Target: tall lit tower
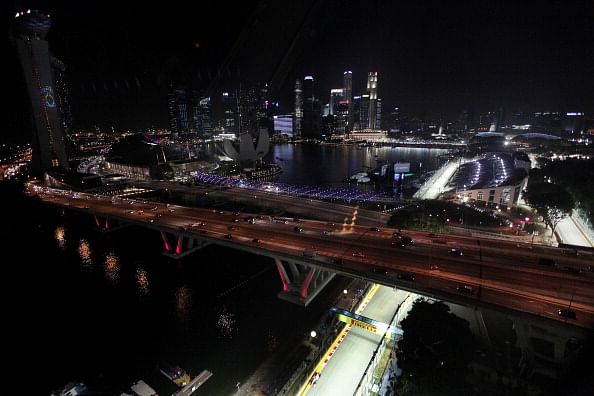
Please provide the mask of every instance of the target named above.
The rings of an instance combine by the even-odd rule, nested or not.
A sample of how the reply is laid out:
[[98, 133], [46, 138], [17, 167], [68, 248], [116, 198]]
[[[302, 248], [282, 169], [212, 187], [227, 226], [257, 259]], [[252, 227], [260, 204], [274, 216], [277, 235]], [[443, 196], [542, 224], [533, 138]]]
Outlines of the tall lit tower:
[[330, 95], [329, 110], [329, 114], [334, 115], [336, 115], [338, 111], [338, 106], [341, 101], [343, 98], [344, 94], [344, 90], [341, 88], [334, 88], [336, 89], [331, 89]]
[[369, 72], [368, 75], [367, 86], [367, 90], [369, 94], [369, 103], [368, 124], [367, 128], [374, 129], [377, 127], [377, 91], [378, 81], [377, 72]]
[[302, 132], [303, 108], [303, 93], [301, 81], [298, 78], [295, 83], [294, 94], [295, 92], [295, 110], [293, 128], [293, 137], [297, 139], [301, 138]]
[[64, 134], [56, 97], [56, 90], [54, 84], [54, 75], [51, 65], [55, 62], [49, 51], [48, 43], [45, 39], [51, 25], [49, 16], [38, 12], [29, 10], [17, 14], [14, 19], [11, 34], [11, 40], [16, 47], [20, 60], [30, 99], [32, 116], [34, 120], [32, 142], [33, 157], [31, 164], [31, 169], [33, 173], [41, 174], [45, 171], [55, 168], [69, 169], [64, 142]]
[[348, 108], [347, 123], [346, 127], [349, 132], [353, 127], [353, 119], [354, 121], [353, 112], [353, 108], [352, 85], [352, 71], [345, 71], [343, 75], [344, 83], [344, 92], [343, 90], [344, 95], [343, 99], [348, 101]]
[[344, 80], [344, 95], [343, 99], [352, 102], [352, 71], [345, 71], [343, 76]]
[[171, 87], [170, 91], [168, 94], [168, 106], [170, 122], [170, 129], [173, 136], [178, 137], [180, 134], [187, 133], [190, 125], [188, 115], [188, 102], [186, 92], [185, 90], [178, 88]]

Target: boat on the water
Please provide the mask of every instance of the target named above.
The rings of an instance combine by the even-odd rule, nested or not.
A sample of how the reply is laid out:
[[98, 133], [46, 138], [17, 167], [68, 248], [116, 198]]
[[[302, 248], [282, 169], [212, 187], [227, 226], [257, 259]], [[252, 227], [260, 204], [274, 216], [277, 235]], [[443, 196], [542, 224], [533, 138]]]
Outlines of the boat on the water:
[[187, 385], [191, 379], [190, 375], [178, 366], [174, 366], [167, 363], [162, 363], [159, 368], [160, 372], [169, 379], [173, 382], [180, 387]]

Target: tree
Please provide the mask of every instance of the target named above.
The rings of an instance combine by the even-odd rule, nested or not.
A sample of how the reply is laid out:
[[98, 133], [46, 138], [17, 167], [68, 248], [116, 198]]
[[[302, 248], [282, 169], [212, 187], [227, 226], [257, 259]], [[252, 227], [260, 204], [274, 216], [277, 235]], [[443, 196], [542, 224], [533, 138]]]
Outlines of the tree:
[[419, 394], [424, 392], [439, 391], [439, 394], [464, 394], [466, 367], [472, 358], [474, 347], [473, 335], [470, 331], [468, 322], [449, 312], [449, 308], [446, 304], [439, 302], [432, 303], [424, 300], [417, 300], [406, 318], [402, 321], [403, 337], [398, 343], [398, 348], [396, 352], [398, 365], [402, 370], [402, 375], [398, 386], [401, 394]]
[[530, 185], [526, 195], [527, 202], [543, 216], [546, 225], [550, 227], [553, 234], [559, 222], [572, 213], [575, 203], [573, 198], [565, 188], [559, 185], [551, 183], [541, 183], [535, 183]]

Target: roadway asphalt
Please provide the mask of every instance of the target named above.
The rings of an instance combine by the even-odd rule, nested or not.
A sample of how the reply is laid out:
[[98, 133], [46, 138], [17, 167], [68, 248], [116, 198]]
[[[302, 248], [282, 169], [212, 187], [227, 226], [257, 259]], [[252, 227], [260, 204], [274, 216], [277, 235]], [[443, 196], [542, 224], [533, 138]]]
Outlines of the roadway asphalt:
[[560, 221], [556, 227], [555, 231], [563, 243], [575, 245], [577, 246], [594, 247], [594, 244], [590, 240], [585, 232], [581, 228], [573, 217], [574, 216], [570, 216]]
[[[381, 341], [382, 335], [373, 333], [352, 325], [346, 332], [345, 336], [335, 350], [333, 344], [328, 351], [334, 352], [325, 364], [323, 360], [316, 368], [316, 372], [320, 373], [319, 379], [313, 384], [307, 384], [299, 395], [353, 395], [361, 378]], [[397, 308], [409, 293], [384, 286], [380, 286], [364, 308], [356, 312], [369, 318], [388, 324], [391, 320]]]
[[[275, 219], [254, 214], [224, 212], [217, 210], [186, 207], [112, 197], [98, 196], [37, 187], [33, 192], [46, 202], [143, 226], [175, 235], [181, 235], [263, 255], [297, 260], [345, 274], [453, 301], [501, 306], [586, 327], [594, 327], [594, 272], [588, 271], [594, 267], [593, 255], [575, 255], [563, 249], [492, 239], [408, 231], [403, 231], [414, 240], [414, 246], [404, 248], [392, 246], [394, 229], [384, 228], [378, 231], [366, 226], [313, 220]], [[558, 309], [572, 309], [576, 314], [575, 320], [559, 316]], [[554, 260], [555, 266], [538, 265], [540, 257]], [[456, 257], [448, 253], [453, 247], [464, 254]], [[247, 216], [255, 216], [254, 225], [244, 221]], [[414, 280], [398, 278], [401, 274], [411, 274]], [[314, 257], [304, 257], [304, 250]]]
[[341, 222], [356, 216], [358, 224], [372, 226], [386, 224], [392, 214], [357, 208], [353, 206], [275, 193], [248, 189], [206, 185], [190, 186], [180, 185], [179, 183], [163, 181], [136, 181], [135, 185], [146, 188], [161, 190], [166, 189], [194, 195], [207, 195], [212, 199], [220, 199], [228, 201], [245, 203], [251, 205], [269, 208], [282, 209], [293, 213], [307, 215], [308, 218], [317, 218]]

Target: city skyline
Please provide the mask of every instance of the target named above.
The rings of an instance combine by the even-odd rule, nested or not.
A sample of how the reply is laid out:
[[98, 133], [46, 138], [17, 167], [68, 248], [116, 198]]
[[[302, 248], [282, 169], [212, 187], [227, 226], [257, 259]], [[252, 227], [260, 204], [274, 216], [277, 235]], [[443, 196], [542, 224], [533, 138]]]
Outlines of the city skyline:
[[[70, 82], [73, 123], [76, 128], [115, 125], [120, 128], [168, 127], [167, 90], [170, 83], [178, 83], [193, 89], [211, 91], [213, 96], [222, 89], [276, 81], [272, 99], [280, 103], [279, 113], [293, 112], [295, 79], [312, 74], [316, 81], [316, 94], [322, 104], [329, 103], [330, 89], [343, 86], [343, 71], [352, 70], [352, 95], [364, 92], [368, 72], [377, 70], [380, 82], [379, 96], [386, 111], [397, 106], [406, 114], [453, 117], [468, 108], [477, 112], [505, 108], [509, 111], [592, 111], [594, 84], [588, 75], [594, 68], [592, 49], [587, 43], [594, 41], [594, 28], [587, 22], [594, 13], [592, 4], [577, 2], [571, 8], [542, 3], [539, 7], [508, 4], [481, 7], [469, 4], [441, 5], [436, 3], [419, 6], [327, 1], [315, 7], [308, 3], [297, 9], [297, 15], [307, 19], [289, 37], [276, 37], [281, 21], [269, 19], [281, 8], [254, 2], [231, 8], [224, 4], [199, 12], [190, 8], [164, 11], [149, 8], [125, 9], [93, 4], [84, 10], [78, 5], [62, 6], [50, 11], [53, 25], [48, 37], [50, 48], [66, 65], [66, 79]], [[28, 117], [23, 115], [24, 85], [15, 51], [11, 49], [10, 65], [16, 77], [9, 86], [14, 101], [9, 136], [28, 126]], [[263, 71], [260, 76], [252, 63], [278, 41], [280, 47], [296, 44], [292, 54], [284, 47], [269, 55], [271, 65], [284, 57], [293, 59], [288, 69], [279, 68]], [[208, 18], [208, 14], [225, 15], [224, 21]], [[30, 6], [45, 11], [43, 1]], [[246, 28], [255, 17], [258, 21], [253, 29]], [[247, 42], [260, 35], [264, 35], [258, 43]]]

